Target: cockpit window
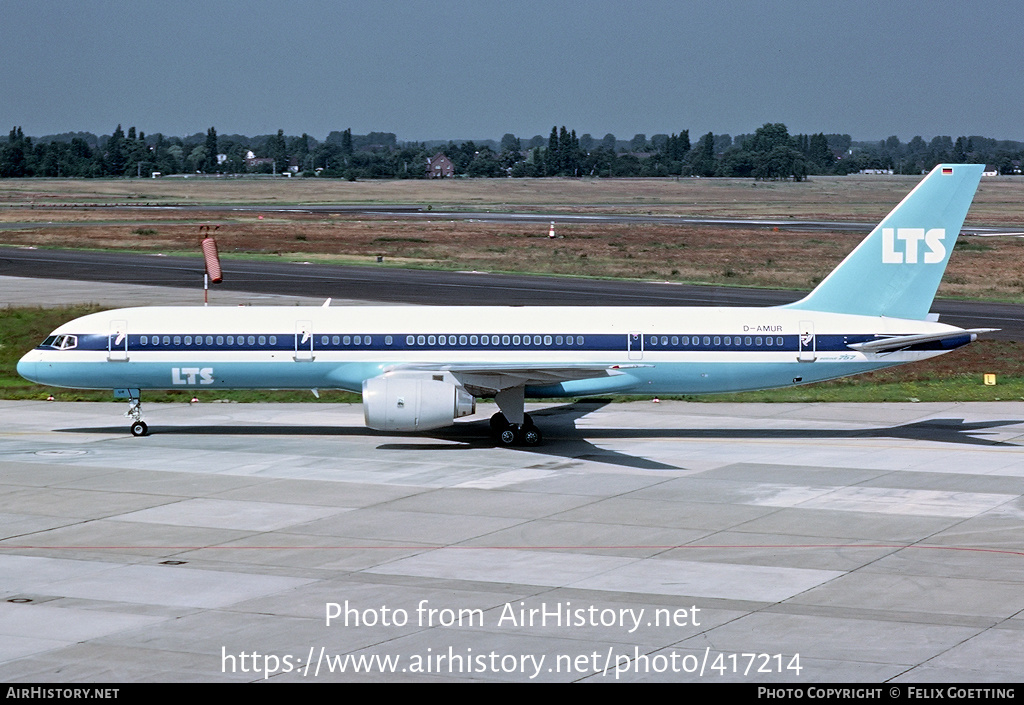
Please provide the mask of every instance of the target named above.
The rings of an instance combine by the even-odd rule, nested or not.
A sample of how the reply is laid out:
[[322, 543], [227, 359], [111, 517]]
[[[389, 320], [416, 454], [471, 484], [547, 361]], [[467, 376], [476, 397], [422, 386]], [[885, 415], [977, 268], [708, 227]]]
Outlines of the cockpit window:
[[49, 346], [56, 349], [66, 350], [76, 348], [78, 343], [76, 335], [57, 335], [47, 337], [43, 342], [43, 346]]

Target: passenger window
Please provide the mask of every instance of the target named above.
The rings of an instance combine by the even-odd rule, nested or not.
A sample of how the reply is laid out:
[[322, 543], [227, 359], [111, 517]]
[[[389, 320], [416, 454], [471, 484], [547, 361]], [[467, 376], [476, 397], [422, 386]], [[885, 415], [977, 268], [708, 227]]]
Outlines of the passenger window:
[[345, 346], [349, 346], [351, 343], [351, 336], [344, 336], [342, 339], [342, 344]]
[[755, 345], [757, 346], [761, 346], [762, 344], [762, 338], [759, 336], [755, 338]]
[[584, 343], [584, 338], [581, 336], [577, 336], [576, 341], [578, 346], [579, 345], [583, 345]]

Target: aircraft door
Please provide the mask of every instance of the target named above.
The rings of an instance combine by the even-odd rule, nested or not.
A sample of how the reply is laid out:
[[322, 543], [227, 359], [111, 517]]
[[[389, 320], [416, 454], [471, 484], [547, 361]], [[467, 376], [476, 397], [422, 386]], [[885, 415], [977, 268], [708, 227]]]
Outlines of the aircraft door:
[[798, 361], [803, 362], [812, 362], [816, 360], [816, 340], [814, 330], [814, 325], [812, 321], [801, 321], [799, 325], [799, 346]]
[[294, 357], [295, 361], [313, 361], [314, 339], [311, 321], [296, 321]]
[[128, 361], [128, 331], [127, 322], [123, 320], [111, 321], [108, 339], [108, 361]]
[[643, 359], [643, 342], [644, 338], [641, 332], [630, 332], [627, 337], [628, 360], [639, 360]]

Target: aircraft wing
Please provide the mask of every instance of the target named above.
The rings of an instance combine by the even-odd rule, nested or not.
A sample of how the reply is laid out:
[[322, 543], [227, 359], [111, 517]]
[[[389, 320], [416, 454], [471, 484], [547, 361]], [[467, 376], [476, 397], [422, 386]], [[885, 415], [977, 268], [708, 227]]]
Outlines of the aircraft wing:
[[391, 369], [446, 372], [452, 374], [463, 386], [494, 392], [519, 386], [547, 386], [569, 381], [614, 377], [624, 374], [624, 370], [653, 366], [640, 364], [620, 365], [590, 365], [586, 364], [550, 365], [539, 365], [526, 363], [521, 365], [497, 364], [493, 365], [481, 364], [452, 364], [430, 365], [421, 364], [399, 365]]
[[903, 335], [883, 337], [879, 337], [875, 340], [848, 344], [848, 348], [867, 353], [877, 353], [892, 352], [920, 344], [950, 340], [958, 338], [969, 337], [969, 342], [976, 340], [978, 335], [999, 330], [1000, 329], [978, 328], [930, 334]]

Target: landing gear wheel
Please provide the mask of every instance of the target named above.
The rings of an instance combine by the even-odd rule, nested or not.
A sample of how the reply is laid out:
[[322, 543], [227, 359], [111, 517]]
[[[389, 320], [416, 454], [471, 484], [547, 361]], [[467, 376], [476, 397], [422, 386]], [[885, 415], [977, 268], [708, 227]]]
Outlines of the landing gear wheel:
[[507, 419], [503, 413], [497, 412], [490, 419], [490, 429], [493, 436], [499, 436], [503, 430], [509, 426]]
[[144, 436], [148, 434], [148, 426], [145, 422], [141, 421], [136, 421], [131, 425], [130, 429], [133, 436], [139, 437]]
[[507, 424], [505, 428], [499, 432], [498, 439], [502, 445], [511, 446], [518, 444], [520, 440], [521, 434], [519, 427], [513, 424]]
[[542, 435], [540, 430], [536, 427], [532, 425], [526, 425], [521, 432], [522, 441], [523, 445], [532, 447], [539, 445], [542, 441]]

